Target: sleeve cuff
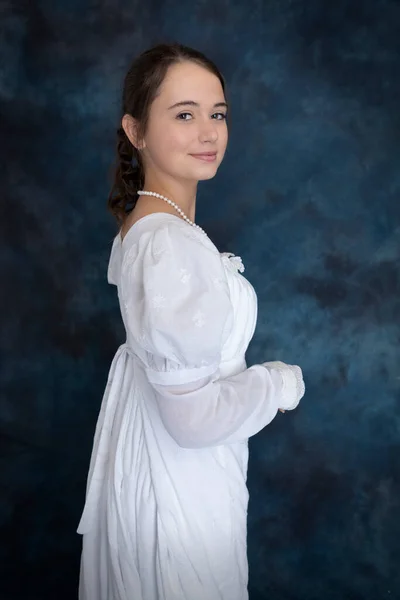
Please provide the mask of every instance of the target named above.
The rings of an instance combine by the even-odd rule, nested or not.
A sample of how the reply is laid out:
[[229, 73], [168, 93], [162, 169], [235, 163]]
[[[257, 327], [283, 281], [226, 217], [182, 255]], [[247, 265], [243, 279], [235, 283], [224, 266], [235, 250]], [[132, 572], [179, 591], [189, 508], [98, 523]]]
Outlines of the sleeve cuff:
[[280, 369], [283, 381], [282, 400], [281, 408], [285, 410], [294, 410], [298, 405], [305, 392], [305, 387], [302, 375], [302, 371], [300, 367], [296, 365], [286, 365], [286, 368]]

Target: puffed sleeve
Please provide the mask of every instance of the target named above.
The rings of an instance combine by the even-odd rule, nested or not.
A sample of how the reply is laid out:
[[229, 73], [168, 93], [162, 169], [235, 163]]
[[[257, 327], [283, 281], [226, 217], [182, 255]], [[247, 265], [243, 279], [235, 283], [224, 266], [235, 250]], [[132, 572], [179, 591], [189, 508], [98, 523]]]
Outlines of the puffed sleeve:
[[145, 230], [140, 236], [137, 244], [131, 247], [124, 257], [121, 276], [121, 289], [129, 332], [137, 344], [147, 351], [150, 364], [149, 377], [155, 382], [176, 384], [194, 380], [213, 373], [218, 369], [221, 357], [221, 350], [233, 326], [233, 309], [230, 298], [228, 284], [219, 253], [210, 240], [206, 244], [198, 239], [201, 233], [192, 232], [188, 225], [175, 218], [164, 222], [151, 230]]
[[218, 374], [222, 349], [233, 327], [233, 312], [226, 275], [219, 252], [213, 244], [198, 240], [199, 233], [191, 231], [186, 223], [171, 219], [152, 230], [142, 232], [137, 242], [125, 253], [121, 273], [121, 292], [129, 334], [148, 354], [149, 367], [146, 372], [155, 393], [161, 418], [168, 432], [181, 447], [198, 448], [244, 440], [258, 432], [274, 418], [279, 408], [290, 410], [296, 406], [304, 392], [300, 367], [275, 363], [254, 365], [235, 375], [222, 379]]

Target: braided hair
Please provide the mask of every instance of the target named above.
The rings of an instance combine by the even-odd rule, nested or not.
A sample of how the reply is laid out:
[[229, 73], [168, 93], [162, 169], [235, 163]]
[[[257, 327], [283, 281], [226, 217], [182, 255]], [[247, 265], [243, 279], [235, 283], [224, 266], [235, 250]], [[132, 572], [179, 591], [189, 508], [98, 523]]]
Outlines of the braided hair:
[[[137, 200], [137, 191], [143, 187], [144, 183], [144, 170], [141, 158], [137, 149], [133, 146], [123, 128], [121, 126], [117, 131], [117, 154], [119, 159], [115, 175], [114, 189], [118, 194], [109, 198], [109, 206], [111, 210], [117, 218], [118, 222], [122, 224], [125, 215], [133, 209]], [[136, 159], [137, 164], [133, 165], [133, 159]]]

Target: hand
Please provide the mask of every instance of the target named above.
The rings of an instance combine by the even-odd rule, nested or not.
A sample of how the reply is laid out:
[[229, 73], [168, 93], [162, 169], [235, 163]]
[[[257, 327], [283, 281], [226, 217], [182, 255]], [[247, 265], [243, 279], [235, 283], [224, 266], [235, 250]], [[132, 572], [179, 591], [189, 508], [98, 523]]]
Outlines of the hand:
[[269, 361], [261, 364], [267, 368], [274, 368], [283, 372], [289, 369], [295, 374], [296, 378], [297, 397], [297, 401], [289, 408], [285, 409], [279, 408], [278, 410], [283, 413], [287, 410], [292, 410], [298, 406], [299, 400], [303, 397], [305, 389], [304, 388], [304, 382], [302, 378], [302, 372], [301, 368], [297, 365], [291, 365], [284, 363], [281, 361]]

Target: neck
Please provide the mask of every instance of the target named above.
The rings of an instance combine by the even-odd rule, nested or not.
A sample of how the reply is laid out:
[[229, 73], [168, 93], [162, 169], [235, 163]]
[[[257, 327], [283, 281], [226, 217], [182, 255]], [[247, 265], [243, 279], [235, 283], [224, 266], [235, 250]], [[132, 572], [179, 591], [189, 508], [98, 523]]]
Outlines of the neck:
[[[162, 182], [153, 180], [146, 178], [145, 186], [142, 188], [144, 191], [155, 192], [164, 196], [176, 203], [190, 220], [195, 221], [197, 183], [179, 182], [175, 180], [172, 182]], [[140, 197], [144, 200], [150, 197], [142, 196]], [[159, 202], [163, 202], [161, 199]]]

